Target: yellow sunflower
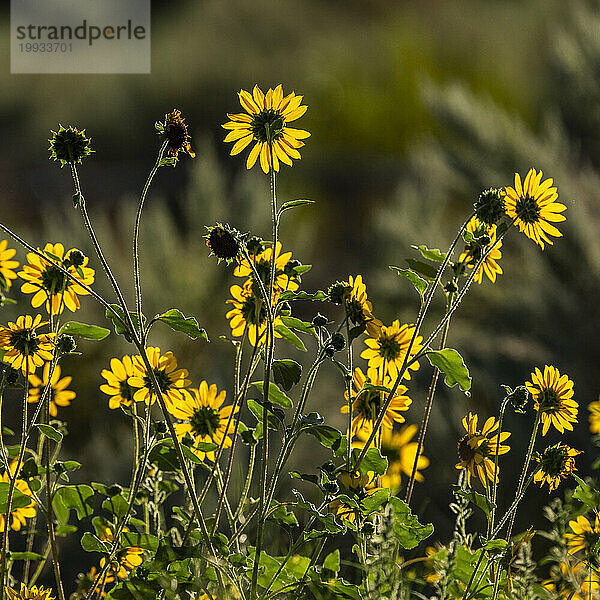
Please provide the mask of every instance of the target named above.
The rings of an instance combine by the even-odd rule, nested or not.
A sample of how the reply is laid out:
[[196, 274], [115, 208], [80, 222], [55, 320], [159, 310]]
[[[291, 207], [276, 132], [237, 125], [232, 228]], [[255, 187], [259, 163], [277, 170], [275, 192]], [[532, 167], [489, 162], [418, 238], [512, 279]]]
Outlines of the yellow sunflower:
[[595, 434], [600, 434], [600, 401], [595, 401], [588, 404], [588, 409], [590, 413], [589, 418], [590, 427], [590, 431]]
[[[494, 433], [499, 429], [499, 424], [494, 417], [489, 417], [480, 431], [478, 427], [478, 415], [469, 412], [463, 419], [462, 423], [467, 433], [458, 443], [458, 454], [460, 461], [454, 467], [459, 470], [467, 469], [467, 481], [470, 486], [471, 475], [477, 475], [484, 487], [488, 486], [488, 481], [493, 482], [495, 469], [495, 456], [505, 454], [511, 449], [502, 443], [512, 434], [504, 431], [499, 435]], [[496, 479], [499, 472], [499, 467], [496, 473]]]
[[[144, 549], [137, 547], [126, 547], [119, 550], [114, 568], [110, 568], [111, 575], [122, 579], [126, 578], [131, 570], [143, 563], [143, 557]], [[103, 526], [99, 536], [100, 539], [112, 545], [115, 541], [113, 529], [108, 526]], [[104, 556], [100, 561], [100, 568], [104, 567], [106, 560]], [[128, 531], [125, 527], [122, 532]]]
[[[15, 485], [16, 489], [23, 494], [29, 496], [32, 500], [27, 506], [15, 508], [13, 506], [11, 512], [10, 529], [18, 531], [26, 524], [26, 520], [35, 516], [36, 512], [35, 504], [33, 498], [33, 494], [25, 480], [17, 479]], [[0, 532], [5, 531], [5, 515], [3, 511], [0, 515]], [[10, 483], [9, 474], [5, 471], [0, 477], [0, 482], [5, 483]], [[15, 476], [16, 468], [16, 459], [9, 466], [11, 475]]]
[[0, 349], [5, 351], [3, 361], [10, 364], [15, 369], [21, 369], [23, 375], [33, 374], [37, 368], [43, 365], [45, 361], [51, 361], [53, 357], [52, 351], [54, 346], [52, 341], [53, 333], [39, 334], [35, 331], [48, 323], [42, 322], [40, 314], [33, 317], [26, 315], [17, 317], [16, 323], [9, 322], [8, 327], [0, 326]]
[[[401, 326], [399, 320], [395, 320], [390, 326], [382, 325], [376, 337], [369, 337], [364, 341], [368, 348], [361, 353], [361, 357], [368, 360], [369, 376], [374, 379], [371, 374], [372, 370], [376, 370], [382, 379], [386, 374], [395, 380], [405, 358], [412, 338], [415, 331], [415, 325], [405, 324]], [[417, 335], [412, 345], [411, 356], [417, 354], [422, 348], [423, 336]], [[419, 361], [414, 361], [408, 369], [418, 370], [420, 366]], [[410, 371], [406, 369], [404, 375], [405, 379], [410, 379]]]
[[372, 303], [368, 300], [366, 286], [360, 274], [355, 277], [349, 276], [348, 284], [351, 289], [345, 303], [347, 313], [350, 320], [355, 326], [364, 326], [367, 333], [371, 338], [377, 338], [380, 332], [383, 323], [372, 315]]
[[[17, 274], [25, 281], [20, 289], [24, 293], [34, 293], [31, 301], [32, 307], [37, 308], [45, 303], [46, 311], [52, 315], [62, 314], [65, 306], [74, 313], [81, 306], [77, 295], [86, 295], [90, 293], [75, 281], [90, 286], [94, 281], [96, 271], [86, 266], [89, 260], [78, 249], [74, 248], [65, 253], [64, 246], [60, 243], [55, 244], [47, 243], [43, 251], [47, 258], [41, 258], [32, 252], [27, 255], [28, 264], [23, 265], [23, 270]], [[69, 272], [76, 281], [68, 277], [58, 269], [57, 264]]]
[[[225, 389], [218, 393], [217, 387], [214, 383], [209, 387], [206, 381], [202, 381], [199, 387], [190, 393], [186, 391], [181, 399], [173, 403], [168, 409], [171, 414], [184, 422], [175, 424], [175, 430], [180, 440], [188, 433], [194, 438], [196, 445], [191, 448], [201, 460], [207, 459], [214, 462], [215, 458], [215, 451], [206, 452], [196, 447], [198, 443], [212, 443], [220, 445], [225, 437], [223, 448], [230, 448], [232, 443], [227, 425], [233, 409], [232, 405], [221, 408], [226, 396]], [[240, 409], [236, 406], [234, 414]]]
[[[375, 487], [375, 473], [370, 471], [363, 475], [358, 472], [352, 474], [346, 471], [342, 471], [337, 478], [340, 488], [340, 492], [346, 495], [356, 501], [360, 505], [361, 501], [381, 489], [381, 487]], [[330, 510], [335, 513], [338, 518], [353, 523], [360, 518], [360, 511], [355, 507], [347, 503], [342, 499], [338, 499], [331, 502], [329, 505]]]
[[49, 382], [52, 392], [49, 397], [49, 412], [52, 417], [58, 416], [58, 406], [64, 407], [69, 406], [76, 395], [74, 391], [66, 389], [72, 381], [72, 376], [66, 376], [61, 379], [61, 368], [57, 363], [50, 379], [50, 373], [51, 363], [47, 362], [43, 367], [42, 378], [34, 374], [29, 375], [29, 381], [32, 387], [29, 390], [28, 403], [39, 403], [43, 388], [47, 386]]
[[16, 253], [16, 250], [9, 248], [7, 240], [0, 240], [0, 289], [8, 289], [12, 284], [11, 280], [17, 277], [15, 270], [19, 265], [19, 261], [12, 260]]
[[546, 448], [541, 456], [535, 457], [539, 467], [534, 476], [534, 482], [539, 484], [541, 488], [545, 482], [548, 484], [549, 492], [554, 491], [560, 483], [561, 479], [565, 479], [576, 470], [575, 465], [575, 456], [582, 453], [581, 451], [574, 449], [564, 444], [559, 443], [550, 447]]
[[[282, 249], [282, 244], [278, 241], [276, 245], [275, 258], [275, 286], [278, 291], [293, 291], [297, 290], [299, 286], [297, 282], [285, 273], [285, 269], [292, 256], [292, 252], [281, 253]], [[267, 291], [270, 285], [271, 269], [271, 264], [273, 256], [273, 250], [270, 246], [260, 253], [255, 255], [249, 255], [257, 272], [264, 285]], [[254, 274], [248, 261], [244, 258], [234, 270], [234, 275], [238, 277], [253, 277]]]
[[543, 173], [531, 168], [527, 174], [522, 185], [519, 173], [515, 173], [515, 187], [506, 187], [504, 191], [505, 210], [508, 215], [525, 235], [536, 242], [543, 250], [546, 242], [552, 246], [553, 242], [548, 236], [561, 237], [562, 233], [551, 223], [565, 221], [566, 217], [561, 213], [567, 209], [564, 204], [557, 202], [558, 197], [557, 188], [552, 186], [553, 182], [552, 177], [541, 182]]
[[[240, 337], [246, 334], [251, 345], [256, 346], [265, 343], [267, 324], [267, 315], [265, 306], [260, 296], [255, 293], [254, 289], [254, 285], [251, 280], [247, 280], [242, 287], [238, 285], [234, 285], [230, 287], [232, 297], [225, 302], [232, 304], [233, 308], [226, 313], [226, 318], [230, 320], [230, 325], [233, 337]], [[281, 318], [277, 315], [274, 325], [281, 323]], [[274, 333], [275, 337], [282, 337], [276, 330]], [[273, 300], [275, 303], [277, 294], [275, 294]]]
[[474, 279], [478, 284], [482, 283], [484, 272], [490, 281], [495, 282], [497, 275], [504, 273], [498, 262], [502, 256], [501, 251], [502, 243], [500, 240], [496, 245], [496, 234], [497, 228], [495, 224], [487, 227], [480, 222], [477, 217], [473, 217], [467, 224], [467, 232], [475, 233], [481, 228], [485, 228], [485, 233], [489, 238], [489, 243], [484, 247], [480, 247], [477, 243], [473, 242], [467, 244], [465, 251], [459, 256], [459, 263], [465, 263], [471, 270], [482, 256], [490, 247], [494, 247], [480, 266], [475, 274]]
[[593, 527], [585, 516], [579, 515], [576, 519], [569, 522], [572, 533], [566, 533], [565, 536], [568, 540], [569, 554], [574, 554], [582, 550], [588, 558], [595, 556], [597, 563], [598, 546], [600, 543], [600, 516], [596, 513]]
[[109, 403], [109, 408], [114, 409], [118, 408], [122, 405], [129, 407], [132, 403], [135, 390], [129, 383], [129, 378], [134, 376], [134, 368], [132, 358], [127, 355], [120, 360], [116, 358], [111, 359], [110, 364], [111, 370], [103, 369], [101, 375], [106, 379], [107, 383], [101, 385], [100, 390], [110, 396]]
[[[161, 355], [160, 348], [156, 347], [147, 347], [146, 354], [164, 399], [167, 406], [172, 403], [182, 398], [183, 389], [192, 383], [187, 378], [189, 374], [187, 369], [177, 369], [177, 361], [172, 352], [168, 351], [165, 355]], [[134, 374], [128, 380], [130, 387], [139, 389], [134, 391], [133, 400], [150, 404], [154, 404], [156, 398], [151, 379], [141, 356], [137, 355], [132, 358], [133, 370]]]
[[600, 580], [599, 575], [592, 570], [588, 570], [583, 562], [580, 562], [572, 565], [561, 561], [550, 568], [550, 577], [542, 582], [543, 588], [554, 593], [553, 597], [562, 600], [598, 600], [600, 585]]
[[255, 143], [247, 158], [246, 169], [251, 169], [259, 158], [261, 167], [265, 174], [272, 168], [279, 172], [279, 161], [291, 166], [293, 159], [301, 159], [298, 149], [305, 145], [301, 140], [309, 137], [310, 133], [304, 130], [291, 128], [287, 124], [302, 116], [307, 111], [307, 106], [301, 104], [303, 97], [292, 92], [285, 96], [281, 83], [274, 90], [270, 88], [265, 95], [256, 84], [251, 94], [243, 89], [238, 93], [240, 104], [247, 113], [228, 114], [229, 121], [221, 126], [229, 132], [224, 139], [225, 142], [235, 142], [230, 152], [232, 156], [238, 154], [254, 141]]
[[[361, 369], [357, 367], [354, 372], [353, 381], [354, 390], [352, 410], [352, 436], [357, 435], [360, 431], [368, 437], [371, 433], [388, 394], [383, 391], [375, 389], [369, 389], [367, 379]], [[400, 423], [406, 421], [400, 412], [407, 411], [412, 401], [409, 397], [405, 395], [408, 390], [405, 386], [399, 385], [387, 409], [382, 422], [382, 429], [392, 429], [395, 422]], [[382, 382], [379, 378], [368, 382], [375, 386], [383, 386], [389, 389], [394, 385], [388, 375]], [[340, 409], [342, 414], [348, 414], [348, 392], [345, 393], [346, 402]]]
[[46, 589], [42, 586], [34, 586], [28, 587], [23, 583], [21, 583], [20, 591], [18, 592], [10, 587], [6, 586], [5, 589], [9, 600], [55, 600], [55, 596], [51, 596], [52, 590], [50, 589]]
[[[399, 432], [395, 432], [391, 429], [383, 428], [381, 432], [380, 447], [381, 454], [388, 459], [388, 469], [381, 479], [382, 486], [394, 490], [400, 489], [403, 473], [410, 478], [416, 454], [418, 443], [411, 441], [417, 431], [417, 425], [412, 424], [402, 426]], [[420, 471], [428, 467], [430, 463], [429, 459], [422, 454], [418, 460], [415, 480], [421, 482], [424, 478]], [[355, 443], [355, 447], [362, 448], [369, 437], [360, 429], [357, 434], [360, 441]]]
[[531, 376], [531, 381], [525, 384], [532, 396], [535, 404], [535, 408], [540, 414], [543, 426], [542, 435], [546, 435], [551, 424], [562, 434], [565, 429], [573, 431], [573, 423], [577, 423], [578, 404], [573, 398], [574, 393], [573, 383], [566, 374], [561, 376], [559, 371], [555, 367], [546, 365], [543, 374], [537, 366]]

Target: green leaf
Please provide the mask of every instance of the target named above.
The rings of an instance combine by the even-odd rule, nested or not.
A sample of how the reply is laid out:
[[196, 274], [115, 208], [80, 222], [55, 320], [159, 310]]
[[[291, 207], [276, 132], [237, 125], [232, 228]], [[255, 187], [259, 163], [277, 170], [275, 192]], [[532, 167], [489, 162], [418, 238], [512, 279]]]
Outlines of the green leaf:
[[[293, 404], [291, 399], [283, 393], [275, 383], [269, 381], [269, 388], [268, 399], [272, 402], [284, 407], [285, 408], [290, 408]], [[251, 382], [251, 385], [256, 387], [262, 392], [264, 398], [264, 382], [262, 381]]]
[[577, 482], [578, 486], [573, 493], [572, 497], [578, 500], [591, 509], [597, 509], [598, 505], [600, 505], [600, 492], [587, 484], [577, 475], [573, 474], [573, 476]]
[[[118, 304], [111, 304], [110, 306], [113, 310], [106, 309], [105, 317], [113, 322], [116, 335], [123, 335], [130, 343], [132, 339], [128, 332], [124, 311]], [[129, 314], [132, 322], [135, 328], [139, 329], [140, 326], [137, 312], [130, 311]], [[147, 319], [142, 314], [142, 320], [144, 324]], [[118, 315], [117, 317], [114, 313]]]
[[415, 259], [409, 258], [405, 259], [411, 270], [417, 273], [426, 279], [433, 281], [437, 276], [437, 271], [435, 267], [428, 263], [423, 262]]
[[84, 550], [88, 552], [98, 552], [108, 554], [110, 553], [110, 545], [102, 541], [95, 535], [89, 532], [85, 532], [82, 537], [81, 541], [81, 545]]
[[8, 559], [12, 561], [25, 560], [40, 561], [45, 560], [45, 557], [41, 555], [34, 552], [10, 552], [8, 555]]
[[322, 291], [318, 291], [314, 293], [311, 293], [303, 291], [291, 291], [287, 290], [280, 293], [279, 298], [277, 298], [281, 301], [286, 300], [299, 300], [322, 301], [328, 301], [328, 295]]
[[298, 199], [286, 202], [281, 206], [278, 212], [279, 217], [283, 212], [293, 208], [301, 206], [315, 203], [315, 200], [305, 199]]
[[82, 484], [78, 485], [67, 485], [58, 488], [54, 494], [53, 505], [58, 518], [62, 523], [66, 523], [68, 519], [70, 510], [75, 509], [78, 520], [92, 515], [94, 511], [94, 491], [89, 485]]
[[60, 443], [63, 438], [63, 434], [52, 426], [44, 424], [35, 424], [36, 427], [47, 437], [58, 443]]
[[395, 266], [390, 266], [389, 268], [395, 271], [399, 276], [403, 277], [412, 283], [415, 288], [421, 297], [423, 296], [428, 286], [428, 282], [420, 277], [418, 274], [409, 269], [406, 269]]
[[380, 509], [383, 504], [388, 501], [390, 495], [390, 491], [387, 487], [383, 489], [380, 489], [364, 498], [360, 503], [360, 507], [362, 514], [366, 516]]
[[430, 249], [425, 245], [421, 245], [417, 246], [413, 244], [411, 247], [419, 251], [424, 258], [428, 259], [433, 261], [442, 263], [446, 257], [446, 253], [441, 252], [439, 249]]
[[269, 511], [268, 518], [280, 524], [290, 526], [298, 526], [298, 522], [294, 513], [289, 510], [287, 506], [283, 505], [277, 506], [271, 506]]
[[159, 539], [153, 535], [130, 532], [123, 532], [120, 536], [120, 543], [122, 547], [137, 547], [149, 550], [154, 553], [158, 549], [159, 543]]
[[343, 579], [332, 580], [328, 581], [323, 581], [319, 578], [310, 583], [310, 588], [314, 590], [314, 597], [325, 600], [363, 600], [363, 596], [358, 585], [349, 583]]
[[160, 315], [156, 315], [153, 319], [163, 322], [168, 325], [174, 330], [182, 332], [192, 339], [202, 338], [204, 340], [208, 342], [209, 340], [208, 336], [205, 330], [199, 327], [199, 325], [195, 317], [186, 317], [177, 309], [171, 309]]
[[102, 327], [71, 321], [64, 324], [60, 329], [58, 333], [60, 335], [70, 335], [79, 337], [90, 340], [101, 340], [105, 338], [110, 334], [110, 330]]
[[327, 570], [337, 574], [340, 569], [340, 552], [338, 548], [335, 551], [327, 555], [323, 563], [323, 568]]
[[[367, 450], [359, 466], [359, 470], [361, 474], [365, 474], [370, 471], [374, 472], [378, 475], [384, 475], [388, 467], [388, 459], [382, 456], [380, 451], [378, 448], [372, 447]], [[362, 449], [354, 448], [352, 452], [352, 462], [355, 464]]]
[[178, 457], [175, 449], [164, 444], [157, 444], [150, 450], [149, 457], [149, 461], [158, 467], [160, 471], [171, 472], [178, 471], [180, 468]]
[[290, 329], [285, 325], [285, 324], [281, 323], [275, 326], [275, 331], [280, 334], [281, 337], [290, 343], [298, 349], [302, 351], [306, 351], [306, 347], [300, 338]]
[[[13, 491], [11, 506], [12, 511], [18, 508], [23, 508], [30, 505], [32, 502], [32, 498], [28, 495], [25, 494], [15, 487]], [[9, 482], [0, 482], [0, 514], [6, 514], [9, 486], [10, 486]]]
[[415, 547], [422, 541], [432, 535], [434, 529], [433, 524], [421, 525], [416, 517], [411, 512], [407, 504], [397, 497], [393, 497], [389, 499], [393, 510], [394, 520], [393, 531], [397, 541], [404, 549], [411, 549]]
[[478, 507], [483, 510], [486, 515], [489, 515], [492, 509], [495, 508], [495, 504], [491, 502], [481, 494], [477, 492], [473, 491], [467, 491], [462, 489], [457, 485], [453, 485], [452, 490], [454, 494], [461, 496], [467, 499], [471, 502]]
[[[283, 421], [283, 411], [267, 404], [267, 417], [269, 429], [277, 430]], [[263, 405], [254, 399], [248, 398], [247, 403], [248, 408], [257, 419], [259, 426], [262, 426], [263, 410]], [[276, 413], [276, 410], [281, 411], [280, 415]], [[262, 429], [259, 433], [262, 435]]]
[[281, 320], [288, 328], [293, 329], [300, 332], [308, 334], [314, 334], [315, 330], [314, 325], [310, 322], [303, 321], [297, 318], [289, 316], [282, 316]]
[[118, 518], [122, 517], [127, 513], [128, 509], [128, 504], [126, 499], [122, 495], [118, 494], [110, 497], [104, 500], [102, 504], [102, 508], [107, 511], [113, 514]]
[[343, 436], [345, 438], [340, 431], [330, 426], [323, 424], [317, 424], [305, 427], [301, 427], [302, 431], [314, 436], [324, 446], [328, 448], [334, 448], [334, 446]]
[[455, 349], [447, 348], [442, 350], [436, 351], [428, 350], [426, 354], [430, 363], [441, 371], [445, 373], [445, 382], [448, 387], [452, 387], [458, 383], [459, 387], [465, 392], [469, 391], [471, 387], [471, 376], [461, 356]]
[[76, 532], [79, 527], [71, 525], [57, 524], [55, 528], [55, 535], [61, 537], [65, 537], [70, 534]]
[[290, 359], [274, 360], [272, 366], [273, 377], [274, 381], [286, 391], [288, 391], [301, 380], [302, 368], [300, 364], [293, 360]]
[[499, 554], [505, 551], [508, 544], [506, 540], [500, 539], [493, 539], [487, 542], [486, 542], [484, 546], [485, 550], [491, 553], [495, 553]]

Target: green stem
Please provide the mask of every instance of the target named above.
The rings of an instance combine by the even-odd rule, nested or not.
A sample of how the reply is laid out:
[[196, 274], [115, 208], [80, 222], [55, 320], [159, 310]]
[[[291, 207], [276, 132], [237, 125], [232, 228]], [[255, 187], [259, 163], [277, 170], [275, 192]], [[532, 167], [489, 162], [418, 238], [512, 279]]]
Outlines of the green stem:
[[[496, 505], [498, 481], [498, 469], [499, 455], [497, 450], [495, 455], [494, 466], [494, 475], [492, 487], [491, 499], [492, 507], [488, 521], [488, 527], [487, 534], [488, 538], [494, 527], [495, 516], [496, 512]], [[500, 446], [503, 427], [503, 420], [505, 411], [508, 401], [507, 397], [502, 403], [499, 418], [499, 424], [497, 436], [498, 442], [498, 447]]]

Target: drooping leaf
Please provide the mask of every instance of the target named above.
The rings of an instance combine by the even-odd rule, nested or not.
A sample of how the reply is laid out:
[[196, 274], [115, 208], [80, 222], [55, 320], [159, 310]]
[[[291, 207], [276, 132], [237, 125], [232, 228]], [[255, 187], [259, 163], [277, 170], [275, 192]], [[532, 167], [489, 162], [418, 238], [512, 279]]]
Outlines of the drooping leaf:
[[[378, 475], [384, 475], [388, 467], [388, 459], [382, 455], [379, 449], [375, 447], [371, 447], [366, 452], [358, 468], [361, 474], [367, 474], [367, 472], [372, 471]], [[362, 451], [362, 449], [356, 448], [352, 452], [352, 461], [354, 465], [357, 461], [358, 457]]]
[[405, 269], [400, 267], [394, 266], [390, 266], [389, 268], [394, 271], [400, 276], [410, 281], [421, 297], [422, 297], [426, 290], [428, 286], [428, 282], [422, 278], [416, 273], [410, 269]]
[[298, 349], [302, 351], [306, 351], [306, 347], [300, 338], [288, 327], [284, 323], [280, 323], [275, 326], [275, 331], [280, 334], [280, 336]]
[[[112, 310], [107, 309], [105, 317], [112, 321], [116, 335], [123, 335], [130, 343], [132, 340], [125, 323], [127, 323], [123, 309], [117, 304], [111, 304], [110, 306]], [[138, 314], [130, 310], [129, 315], [134, 327], [138, 330], [140, 325], [139, 323]], [[142, 321], [145, 325], [146, 318], [142, 314]]]
[[412, 514], [408, 505], [399, 498], [391, 496], [390, 501], [394, 517], [393, 531], [396, 539], [401, 546], [406, 549], [411, 549], [415, 547], [422, 541], [432, 535], [434, 529], [433, 524], [421, 525], [416, 516]]
[[417, 273], [426, 279], [432, 281], [436, 278], [437, 274], [437, 269], [430, 264], [422, 262], [422, 261], [411, 258], [406, 258], [405, 260], [411, 270]]
[[[28, 495], [25, 494], [15, 487], [13, 491], [11, 506], [11, 510], [28, 506], [32, 503], [32, 498]], [[0, 482], [0, 514], [6, 514], [9, 487], [9, 482]]]
[[[269, 382], [269, 388], [268, 399], [272, 402], [284, 407], [285, 408], [290, 408], [292, 405], [292, 400], [280, 390], [278, 386], [274, 382]], [[262, 381], [251, 382], [251, 385], [256, 387], [262, 392], [264, 397], [264, 382]]]
[[463, 490], [457, 485], [453, 485], [452, 490], [454, 494], [461, 496], [471, 501], [475, 505], [484, 511], [486, 516], [490, 514], [491, 510], [495, 507], [495, 504], [491, 502], [481, 494], [475, 491], [469, 491]]
[[178, 457], [175, 449], [164, 444], [159, 443], [150, 450], [149, 457], [149, 461], [153, 464], [157, 466], [160, 471], [171, 472], [178, 471], [180, 468]]
[[441, 252], [438, 248], [430, 249], [425, 245], [421, 245], [417, 246], [413, 244], [411, 247], [419, 251], [424, 258], [428, 259], [433, 261], [442, 263], [446, 257], [446, 253]]
[[279, 216], [284, 212], [290, 209], [301, 206], [315, 203], [315, 200], [305, 199], [298, 199], [290, 201], [284, 203], [279, 210], [278, 213]]
[[173, 308], [160, 315], [155, 315], [154, 320], [163, 322], [168, 325], [174, 330], [182, 332], [192, 339], [202, 338], [204, 340], [208, 342], [209, 340], [208, 336], [205, 330], [200, 327], [195, 317], [186, 317], [177, 309]]
[[426, 354], [431, 364], [436, 367], [445, 374], [445, 382], [448, 387], [452, 387], [458, 383], [462, 391], [467, 392], [471, 389], [471, 377], [461, 355], [456, 350], [449, 348], [436, 351], [428, 350]]
[[302, 370], [301, 365], [292, 359], [273, 360], [272, 369], [274, 382], [280, 386], [284, 391], [288, 391], [300, 381]]
[[314, 334], [315, 330], [314, 325], [310, 322], [303, 321], [297, 318], [289, 316], [282, 316], [281, 320], [288, 328], [293, 329], [300, 332], [308, 334]]
[[600, 492], [589, 485], [585, 481], [575, 474], [573, 476], [577, 482], [578, 486], [573, 493], [572, 497], [578, 500], [591, 509], [596, 509], [600, 504]]
[[82, 548], [88, 552], [98, 552], [108, 554], [110, 553], [110, 544], [102, 541], [95, 535], [89, 532], [85, 532], [82, 537], [81, 542]]
[[36, 427], [47, 437], [58, 443], [63, 439], [63, 434], [54, 427], [50, 425], [42, 424], [35, 424]]
[[59, 335], [70, 335], [79, 337], [90, 340], [101, 340], [105, 338], [110, 334], [110, 330], [102, 327], [71, 321], [64, 324], [59, 331]]
[[60, 487], [56, 490], [53, 501], [54, 510], [58, 518], [61, 522], [66, 524], [69, 516], [70, 510], [75, 509], [78, 521], [93, 514], [94, 510], [94, 491], [89, 485], [83, 484], [79, 485], [68, 485]]

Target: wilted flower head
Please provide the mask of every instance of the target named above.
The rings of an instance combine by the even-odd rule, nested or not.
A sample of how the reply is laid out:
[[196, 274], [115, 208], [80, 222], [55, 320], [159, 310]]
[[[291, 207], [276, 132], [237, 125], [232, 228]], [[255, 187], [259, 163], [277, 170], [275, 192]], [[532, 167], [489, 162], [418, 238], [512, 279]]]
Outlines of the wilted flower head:
[[81, 163], [83, 158], [94, 152], [91, 147], [91, 139], [87, 138], [85, 134], [85, 129], [81, 131], [75, 128], [70, 126], [66, 128], [59, 124], [58, 131], [51, 131], [52, 137], [48, 140], [50, 143], [50, 158], [56, 160], [60, 161], [62, 167], [66, 164], [70, 164]]
[[191, 158], [195, 158], [195, 153], [191, 150], [190, 138], [187, 125], [179, 110], [174, 109], [169, 113], [165, 114], [165, 118], [164, 122], [158, 121], [154, 124], [159, 135], [167, 142], [166, 151], [168, 164], [175, 166], [179, 158], [179, 152], [187, 153]]
[[207, 247], [211, 250], [211, 254], [217, 257], [218, 261], [232, 262], [238, 255], [240, 251], [240, 233], [235, 229], [227, 225], [218, 224], [209, 228], [209, 233], [205, 236]]
[[576, 470], [574, 457], [582, 452], [572, 448], [562, 443], [558, 443], [545, 449], [542, 455], [535, 457], [538, 464], [538, 469], [534, 476], [534, 482], [539, 483], [540, 487], [547, 482], [550, 493], [556, 489], [561, 481]]

